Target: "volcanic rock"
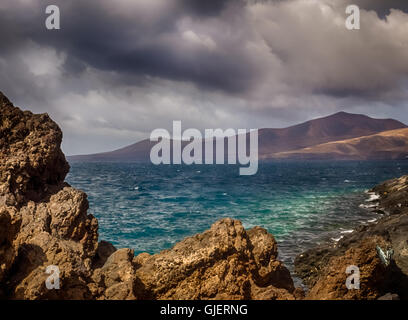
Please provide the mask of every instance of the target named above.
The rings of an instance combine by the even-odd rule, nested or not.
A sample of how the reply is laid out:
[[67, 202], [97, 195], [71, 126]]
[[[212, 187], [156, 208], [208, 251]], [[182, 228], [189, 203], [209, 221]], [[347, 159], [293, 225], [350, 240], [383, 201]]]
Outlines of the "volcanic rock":
[[[60, 148], [62, 133], [58, 126], [46, 114], [36, 115], [13, 106], [5, 96], [0, 94], [0, 298], [7, 299], [293, 299], [302, 295], [301, 290], [295, 290], [290, 273], [278, 259], [277, 245], [274, 237], [259, 227], [246, 231], [238, 220], [225, 219], [215, 223], [210, 230], [184, 240], [170, 249], [154, 255], [141, 254], [136, 257], [131, 249], [116, 249], [113, 245], [105, 241], [98, 242], [98, 222], [88, 211], [87, 195], [64, 182], [69, 166]], [[58, 267], [60, 288], [47, 288], [46, 281], [51, 275], [46, 272], [49, 266]]]
[[141, 266], [135, 272], [149, 294], [146, 298], [166, 299], [293, 299], [294, 286], [289, 272], [277, 258], [277, 245], [273, 236], [268, 234], [266, 230], [258, 227], [245, 231], [240, 221], [229, 219], [224, 219], [217, 222], [207, 231], [176, 244], [173, 248], [151, 256], [142, 255], [135, 258], [135, 262]]
[[[376, 192], [380, 196], [379, 205], [386, 215], [374, 223], [361, 226], [335, 244], [324, 244], [306, 251], [295, 258], [295, 272], [310, 289], [306, 299], [376, 299], [390, 292], [397, 294], [403, 299], [408, 299], [408, 216], [406, 200], [407, 196], [407, 176], [399, 178], [388, 181], [372, 189], [371, 192]], [[346, 285], [346, 268], [350, 265], [354, 265], [360, 268], [361, 286], [360, 290], [347, 290]], [[391, 254], [388, 263], [383, 259], [380, 252]]]

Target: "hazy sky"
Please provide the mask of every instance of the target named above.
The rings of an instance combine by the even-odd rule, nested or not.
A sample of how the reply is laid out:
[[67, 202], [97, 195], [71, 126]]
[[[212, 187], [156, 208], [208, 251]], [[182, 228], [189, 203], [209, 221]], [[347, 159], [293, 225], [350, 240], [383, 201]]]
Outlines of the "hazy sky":
[[[408, 0], [267, 0], [261, 1], [225, 0], [57, 0], [0, 0], [0, 88], [17, 106], [37, 112], [48, 112], [64, 131], [63, 149], [67, 154], [90, 153], [115, 149], [149, 136], [154, 128], [171, 128], [173, 120], [181, 120], [184, 128], [247, 128], [282, 127], [343, 110], [378, 117], [393, 117], [408, 124]], [[346, 6], [351, 3], [361, 6], [361, 30], [350, 31], [345, 28]], [[61, 11], [61, 30], [46, 30], [45, 25], [45, 7], [51, 3], [58, 5]]]

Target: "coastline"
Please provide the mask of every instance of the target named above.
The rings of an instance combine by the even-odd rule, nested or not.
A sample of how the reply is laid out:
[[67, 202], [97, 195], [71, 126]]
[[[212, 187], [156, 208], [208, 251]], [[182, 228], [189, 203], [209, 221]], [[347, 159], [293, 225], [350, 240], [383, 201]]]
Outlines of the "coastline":
[[369, 224], [377, 222], [379, 220], [383, 217], [384, 217], [384, 213], [379, 210], [379, 203], [380, 195], [370, 190], [366, 190], [364, 193], [369, 197], [365, 199], [365, 203], [360, 204], [359, 207], [369, 211], [378, 215], [377, 217], [364, 221], [362, 221], [352, 229], [348, 229], [342, 230], [341, 229], [337, 231], [339, 237], [337, 238], [333, 238], [329, 239], [331, 240], [335, 243], [339, 242], [341, 240], [348, 234], [355, 232], [360, 226]]
[[[132, 249], [117, 249], [110, 243], [99, 239], [97, 218], [88, 213], [89, 204], [85, 193], [70, 186], [65, 180], [69, 166], [60, 148], [62, 137], [61, 129], [46, 114], [38, 115], [16, 108], [0, 92], [1, 118], [0, 198], [0, 298], [31, 300], [56, 299], [81, 300], [136, 300], [177, 299], [200, 300], [209, 299], [236, 300], [364, 299], [377, 299], [388, 294], [408, 300], [408, 210], [408, 176], [390, 180], [373, 188], [380, 196], [377, 209], [386, 215], [372, 224], [359, 226], [354, 232], [348, 233], [334, 245], [320, 245], [301, 254], [294, 263], [297, 273], [310, 288], [306, 296], [301, 288], [296, 288], [289, 271], [278, 258], [278, 245], [273, 235], [260, 227], [245, 229], [240, 221], [228, 218], [215, 222], [210, 229], [180, 241], [171, 248], [156, 254], [141, 253], [135, 257]], [[361, 290], [347, 290], [345, 283], [347, 276], [345, 270], [350, 264], [360, 267]], [[47, 271], [50, 266], [57, 267], [61, 287], [51, 289], [46, 285], [49, 275]], [[388, 252], [392, 249], [394, 253], [385, 265], [379, 252]]]
[[[344, 297], [351, 299], [359, 299], [363, 298], [376, 299], [389, 293], [396, 294], [402, 299], [407, 299], [408, 249], [407, 245], [408, 217], [407, 193], [408, 187], [408, 176], [404, 176], [386, 181], [372, 188], [370, 200], [376, 205], [369, 208], [381, 215], [377, 220], [370, 223], [357, 226], [354, 231], [346, 235], [334, 244], [324, 243], [297, 256], [295, 263], [296, 274], [307, 284], [309, 290], [307, 298], [314, 299], [340, 299]], [[347, 276], [345, 272], [346, 264], [354, 259], [365, 269], [363, 274], [365, 289], [356, 292], [348, 291], [342, 286]], [[382, 263], [378, 247], [384, 251], [394, 250], [388, 265]]]

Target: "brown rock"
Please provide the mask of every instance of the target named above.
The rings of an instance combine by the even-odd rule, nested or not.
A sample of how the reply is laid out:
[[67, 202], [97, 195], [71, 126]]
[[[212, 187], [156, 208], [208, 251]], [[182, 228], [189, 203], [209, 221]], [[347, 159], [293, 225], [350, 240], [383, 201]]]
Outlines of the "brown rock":
[[[383, 239], [379, 238], [368, 238], [361, 242], [359, 246], [348, 249], [344, 255], [334, 257], [330, 259], [326, 268], [324, 268], [318, 280], [307, 295], [305, 299], [322, 300], [329, 300], [374, 299], [378, 298], [381, 294], [381, 290], [386, 276], [386, 268], [382, 263], [377, 254], [376, 247], [378, 245], [385, 247], [386, 245]], [[346, 279], [351, 275], [345, 272], [348, 266], [358, 266], [360, 274], [360, 289], [348, 289], [346, 285]]]
[[96, 269], [93, 276], [93, 280], [98, 286], [96, 294], [100, 299], [119, 300], [123, 300], [136, 299], [135, 292], [138, 288], [135, 273], [135, 267], [133, 263], [134, 254], [133, 250], [127, 249], [121, 249], [114, 252], [107, 260], [101, 269]]
[[389, 180], [373, 188], [371, 191], [376, 193], [380, 195], [379, 204], [379, 210], [389, 214], [397, 215], [398, 214], [408, 213], [408, 176], [402, 176], [401, 178]]
[[380, 298], [377, 299], [380, 300], [400, 300], [399, 296], [396, 294], [386, 293], [388, 294], [384, 294], [386, 295], [380, 297]]
[[[289, 272], [278, 259], [277, 245], [274, 237], [258, 226], [246, 232], [239, 220], [225, 219], [214, 224], [208, 231], [186, 239], [170, 249], [154, 255], [145, 253], [135, 257], [131, 249], [116, 250], [113, 245], [103, 241], [98, 243], [98, 224], [96, 219], [87, 213], [88, 205], [86, 194], [63, 183], [69, 167], [60, 148], [62, 133], [56, 124], [46, 115], [35, 115], [28, 111], [24, 112], [14, 107], [0, 92], [0, 297], [12, 299], [294, 299], [294, 286]], [[50, 265], [59, 267], [60, 289], [47, 289], [45, 283], [49, 275], [46, 271]]]
[[275, 239], [262, 228], [255, 228], [246, 232], [240, 221], [229, 219], [224, 219], [215, 223], [210, 230], [198, 235], [188, 238], [177, 244], [170, 250], [166, 250], [158, 254], [135, 259], [142, 266], [137, 269], [136, 274], [142, 283], [148, 295], [143, 298], [173, 299], [294, 299], [292, 293], [294, 289], [293, 282], [287, 269], [277, 259], [277, 247]]
[[12, 105], [0, 91], [0, 203], [8, 203], [12, 204], [15, 200], [18, 203], [30, 200], [39, 200], [46, 194], [49, 185], [57, 185], [63, 181], [70, 168], [60, 148], [62, 137], [62, 133], [55, 122], [52, 121], [47, 114], [35, 115], [28, 111], [22, 111]]
[[[307, 298], [312, 299], [376, 299], [388, 292], [393, 292], [397, 294], [403, 299], [408, 299], [408, 214], [406, 201], [408, 194], [408, 176], [403, 177], [387, 181], [372, 189], [372, 191], [380, 195], [379, 206], [386, 215], [372, 224], [359, 226], [354, 232], [346, 236], [335, 245], [329, 244], [324, 244], [303, 253], [295, 258], [295, 271], [311, 289]], [[360, 267], [362, 279], [361, 290], [357, 291], [346, 290], [345, 285], [346, 274], [345, 269], [349, 263]], [[377, 249], [377, 245], [383, 250], [392, 250], [392, 255], [388, 266], [382, 263]]]
[[102, 240], [98, 244], [97, 250], [94, 259], [93, 264], [94, 268], [99, 268], [103, 266], [107, 260], [117, 249], [110, 243]]
[[[98, 235], [97, 231], [98, 227], [96, 219], [91, 215], [87, 215], [88, 204], [85, 193], [72, 188], [63, 182], [69, 167], [60, 148], [62, 133], [56, 124], [46, 115], [35, 115], [28, 111], [24, 112], [15, 107], [0, 93], [0, 238], [0, 294], [8, 298], [31, 299], [57, 298], [64, 299], [87, 299], [92, 298], [87, 285], [92, 274], [91, 264], [96, 252]], [[49, 290], [44, 286], [48, 275], [45, 270], [51, 265], [59, 266], [61, 290]]]

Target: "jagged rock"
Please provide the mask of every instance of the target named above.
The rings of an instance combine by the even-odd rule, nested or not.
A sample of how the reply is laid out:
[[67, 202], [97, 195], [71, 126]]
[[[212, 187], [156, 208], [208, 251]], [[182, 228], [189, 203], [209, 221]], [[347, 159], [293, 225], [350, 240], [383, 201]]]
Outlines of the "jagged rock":
[[[62, 134], [58, 126], [46, 115], [35, 115], [28, 111], [24, 112], [15, 107], [0, 92], [0, 227], [1, 231], [0, 252], [0, 293], [5, 297], [15, 299], [43, 299], [47, 298], [74, 299], [87, 299], [92, 298], [88, 288], [88, 283], [93, 271], [91, 267], [97, 246], [98, 232], [97, 220], [91, 215], [87, 214], [88, 204], [85, 193], [72, 188], [62, 181], [70, 168], [60, 148]], [[54, 264], [60, 268], [61, 290], [49, 290], [44, 286], [48, 275], [45, 268]]]
[[141, 295], [140, 289], [137, 287], [138, 281], [135, 275], [136, 268], [133, 262], [134, 255], [134, 251], [129, 249], [121, 249], [114, 252], [106, 261], [102, 268], [96, 270], [93, 276], [93, 280], [97, 286], [96, 289], [95, 295], [101, 299], [118, 300], [123, 300], [136, 299], [136, 295]]
[[[0, 284], [5, 282], [7, 274], [13, 263], [16, 255], [15, 249], [12, 244], [13, 240], [15, 239], [20, 221], [15, 221], [13, 225], [10, 214], [3, 207], [0, 210]], [[4, 289], [2, 285], [0, 285], [0, 298], [4, 298], [5, 294]]]
[[[98, 235], [97, 230], [97, 221], [93, 216], [86, 213], [87, 203], [85, 194], [65, 185], [60, 191], [50, 197], [48, 202], [41, 202], [37, 203], [30, 201], [18, 211], [13, 211], [14, 219], [19, 220], [19, 227], [12, 243], [14, 255], [12, 264], [7, 267], [6, 293], [10, 298], [27, 299], [57, 298], [76, 299], [92, 298], [86, 285], [92, 273], [92, 260], [95, 255]], [[59, 267], [62, 286], [60, 290], [49, 290], [45, 288], [45, 280], [48, 276], [45, 272], [48, 265], [55, 265]]]
[[177, 244], [171, 249], [152, 256], [135, 257], [135, 263], [140, 266], [135, 273], [142, 283], [148, 296], [143, 298], [171, 299], [293, 299], [294, 286], [289, 272], [277, 258], [277, 247], [275, 239], [263, 229], [259, 227], [246, 231], [238, 220], [224, 219], [217, 222], [206, 232], [186, 239]]
[[111, 243], [101, 240], [98, 244], [97, 250], [94, 259], [93, 263], [94, 269], [102, 267], [110, 256], [117, 250]]
[[386, 213], [396, 215], [401, 214], [408, 213], [408, 176], [404, 176], [396, 179], [389, 180], [373, 188], [371, 192], [377, 193], [380, 197], [379, 201], [378, 210], [382, 211]]
[[[303, 253], [295, 258], [295, 272], [311, 290], [305, 298], [312, 299], [376, 299], [390, 291], [397, 293], [403, 299], [408, 299], [408, 213], [406, 209], [407, 189], [407, 176], [388, 181], [372, 189], [372, 191], [380, 195], [380, 205], [384, 211], [389, 214], [380, 219], [374, 224], [360, 226], [352, 233], [346, 236], [335, 245], [329, 244], [324, 244]], [[353, 264], [360, 268], [362, 279], [361, 291], [347, 290], [345, 284], [346, 275], [345, 268]], [[383, 250], [393, 250], [391, 262], [388, 266], [384, 266], [377, 250], [377, 245]]]
[[[238, 220], [225, 219], [216, 223], [206, 232], [186, 239], [172, 248], [155, 255], [143, 254], [134, 257], [134, 252], [129, 249], [116, 250], [114, 246], [104, 241], [98, 242], [98, 224], [95, 218], [87, 213], [88, 205], [86, 194], [63, 183], [69, 167], [60, 148], [62, 134], [58, 126], [46, 115], [35, 115], [28, 111], [24, 112], [13, 106], [5, 96], [0, 94], [0, 297], [12, 299], [227, 299], [292, 299], [303, 296], [301, 291], [295, 289], [289, 272], [277, 258], [277, 245], [275, 239], [263, 229], [258, 227], [246, 231]], [[47, 289], [45, 284], [48, 277], [47, 267], [52, 265], [59, 267], [60, 289]]]
[[35, 115], [28, 111], [23, 111], [13, 106], [5, 96], [0, 91], [0, 108], [1, 108], [0, 119], [0, 204], [7, 204], [11, 205], [31, 200], [40, 200], [47, 192], [49, 185], [57, 185], [63, 181], [69, 170], [69, 166], [60, 148], [62, 137], [62, 133], [56, 123], [51, 120], [47, 114]]
[[383, 296], [377, 299], [380, 300], [400, 300], [399, 296], [396, 294], [388, 293]]
[[[386, 277], [386, 268], [381, 262], [377, 255], [376, 246], [379, 244], [384, 245], [382, 238], [371, 238], [365, 240], [358, 246], [348, 249], [343, 255], [332, 257], [316, 282], [307, 295], [306, 299], [322, 300], [347, 299], [375, 299], [381, 295], [381, 289]], [[360, 274], [360, 289], [348, 289], [346, 285], [346, 279], [351, 275], [345, 272], [348, 266], [358, 266]]]

